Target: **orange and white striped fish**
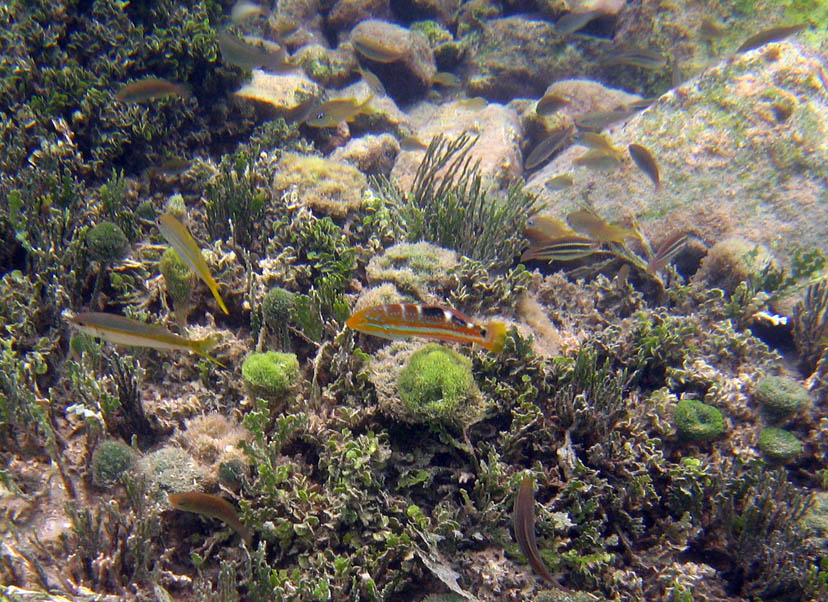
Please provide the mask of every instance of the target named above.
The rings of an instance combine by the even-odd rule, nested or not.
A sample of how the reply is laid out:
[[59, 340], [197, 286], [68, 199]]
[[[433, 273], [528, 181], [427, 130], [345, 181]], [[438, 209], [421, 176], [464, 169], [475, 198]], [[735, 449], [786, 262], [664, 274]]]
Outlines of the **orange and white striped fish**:
[[494, 321], [482, 326], [459, 311], [445, 307], [414, 304], [384, 304], [363, 309], [355, 313], [346, 321], [346, 325], [354, 330], [388, 339], [399, 339], [411, 336], [415, 336], [451, 342], [479, 344], [493, 353], [498, 353], [503, 349], [506, 335], [506, 326], [502, 322]]

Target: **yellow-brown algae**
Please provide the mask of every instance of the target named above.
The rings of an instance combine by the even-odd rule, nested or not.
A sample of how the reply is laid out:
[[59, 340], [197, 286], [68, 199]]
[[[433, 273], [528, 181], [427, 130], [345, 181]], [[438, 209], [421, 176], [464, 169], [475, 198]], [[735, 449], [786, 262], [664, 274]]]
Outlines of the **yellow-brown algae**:
[[252, 536], [246, 526], [240, 521], [236, 508], [225, 499], [215, 495], [198, 492], [181, 493], [169, 494], [168, 498], [171, 505], [176, 509], [200, 514], [221, 520], [235, 531], [249, 547], [252, 541]]

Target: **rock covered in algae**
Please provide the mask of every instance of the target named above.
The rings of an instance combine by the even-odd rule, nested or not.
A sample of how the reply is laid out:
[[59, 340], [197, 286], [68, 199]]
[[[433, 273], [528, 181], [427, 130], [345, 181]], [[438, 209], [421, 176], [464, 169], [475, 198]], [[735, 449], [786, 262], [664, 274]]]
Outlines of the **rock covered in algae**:
[[295, 194], [297, 199], [314, 210], [324, 215], [342, 217], [360, 206], [363, 192], [367, 186], [367, 180], [364, 174], [351, 166], [317, 156], [306, 156], [293, 153], [284, 153], [277, 165], [278, 170], [274, 178], [274, 190], [277, 196], [287, 193]]
[[122, 229], [114, 223], [108, 221], [104, 221], [92, 227], [86, 234], [86, 241], [89, 252], [92, 259], [104, 263], [109, 263], [118, 261], [124, 258], [129, 250], [129, 243], [127, 238]]
[[482, 418], [486, 408], [485, 401], [474, 380], [469, 359], [447, 347], [434, 343], [424, 345], [408, 342], [394, 342], [377, 353], [372, 360], [368, 376], [377, 389], [380, 410], [393, 418], [407, 423], [438, 424], [458, 426], [475, 423]]
[[674, 412], [675, 425], [680, 438], [687, 441], [706, 441], [714, 439], [723, 434], [725, 429], [725, 422], [721, 411], [714, 407], [697, 400], [683, 399], [677, 405]]
[[801, 410], [810, 403], [810, 395], [807, 389], [799, 382], [788, 377], [771, 375], [762, 378], [756, 383], [755, 396], [766, 413], [775, 418], [785, 418]]
[[574, 72], [586, 78], [597, 70], [595, 61], [586, 59], [604, 45], [602, 41], [588, 37], [571, 39], [557, 34], [553, 23], [546, 20], [516, 16], [489, 20], [480, 34], [479, 46], [476, 51], [467, 53], [463, 68], [468, 71], [467, 92], [470, 96], [479, 95], [491, 100], [506, 102], [516, 97], [539, 97], [551, 81], [571, 77]]
[[762, 273], [775, 265], [772, 255], [767, 247], [736, 235], [717, 242], [708, 250], [694, 279], [706, 281], [708, 285], [720, 287], [731, 293], [741, 282], [760, 278]]
[[99, 444], [95, 450], [92, 460], [92, 471], [94, 483], [102, 487], [109, 487], [119, 482], [123, 474], [132, 468], [136, 462], [137, 454], [130, 446], [115, 440], [106, 440]]
[[209, 480], [205, 469], [185, 450], [176, 446], [165, 446], [140, 459], [137, 466], [145, 478], [148, 488], [148, 493], [156, 500], [164, 500], [168, 492], [183, 492], [202, 489]]
[[759, 448], [769, 460], [780, 463], [784, 463], [792, 460], [802, 453], [803, 449], [803, 444], [794, 434], [786, 430], [773, 427], [762, 429], [759, 438]]
[[402, 292], [415, 295], [419, 300], [428, 302], [436, 290], [449, 286], [450, 282], [450, 272], [457, 264], [457, 255], [454, 251], [442, 248], [427, 242], [399, 243], [385, 250], [383, 254], [372, 258], [366, 267], [366, 276], [371, 283], [391, 282]]
[[[705, 241], [714, 242], [729, 236], [739, 236], [773, 249], [781, 256], [788, 256], [798, 247], [824, 246], [828, 225], [824, 212], [814, 210], [824, 199], [824, 183], [828, 177], [828, 147], [824, 143], [828, 130], [828, 97], [825, 93], [825, 64], [792, 42], [771, 43], [758, 50], [730, 57], [660, 97], [653, 105], [606, 132], [618, 148], [635, 142], [646, 146], [657, 160], [661, 174], [661, 187], [658, 192], [628, 157], [611, 176], [572, 164], [585, 149], [575, 144], [529, 179], [528, 188], [550, 203], [551, 215], [560, 218], [579, 207], [587, 197], [592, 208], [605, 219], [614, 220], [636, 215], [646, 236], [657, 239], [665, 232], [677, 229], [696, 230]], [[556, 174], [572, 171], [575, 185], [553, 193], [545, 190], [544, 183]]]
[[263, 353], [252, 353], [246, 357], [242, 365], [242, 379], [245, 386], [251, 394], [268, 399], [278, 400], [286, 397], [296, 386], [299, 374], [299, 363], [296, 354], [270, 351]]
[[366, 135], [349, 141], [345, 146], [337, 148], [331, 155], [331, 159], [335, 161], [341, 161], [353, 166], [366, 175], [373, 176], [381, 175], [386, 177], [390, 175], [395, 160], [400, 150], [399, 142], [391, 135], [386, 133], [379, 135]]
[[352, 27], [362, 21], [371, 18], [387, 19], [391, 17], [390, 0], [337, 0], [331, 8], [326, 19], [327, 26], [336, 31], [342, 31]]
[[371, 71], [375, 72], [386, 85], [387, 93], [399, 102], [423, 95], [430, 87], [432, 78], [437, 71], [433, 54], [425, 37], [417, 31], [411, 31], [398, 25], [377, 19], [366, 19], [355, 26], [351, 32], [351, 42], [358, 48], [361, 43], [387, 50], [388, 56], [399, 55], [398, 59], [389, 62], [373, 60], [361, 54], [360, 59], [368, 64]]

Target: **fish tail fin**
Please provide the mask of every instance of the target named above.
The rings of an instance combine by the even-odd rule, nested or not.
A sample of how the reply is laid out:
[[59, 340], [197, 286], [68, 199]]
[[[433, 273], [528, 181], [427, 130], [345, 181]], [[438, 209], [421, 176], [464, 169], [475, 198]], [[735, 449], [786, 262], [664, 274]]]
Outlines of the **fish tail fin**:
[[219, 292], [218, 286], [214, 281], [209, 287], [211, 292], [220, 308], [226, 316], [230, 314]]
[[373, 113], [373, 109], [367, 105], [373, 100], [376, 95], [374, 91], [372, 90], [368, 97], [358, 106], [360, 113], [367, 114]]
[[503, 322], [493, 321], [488, 324], [487, 329], [487, 336], [483, 346], [493, 353], [499, 353], [504, 348], [506, 335], [506, 326]]
[[220, 334], [214, 334], [203, 339], [192, 341], [191, 349], [195, 353], [203, 357], [216, 364], [221, 368], [225, 368], [224, 364], [223, 364], [210, 355], [209, 352], [221, 339]]

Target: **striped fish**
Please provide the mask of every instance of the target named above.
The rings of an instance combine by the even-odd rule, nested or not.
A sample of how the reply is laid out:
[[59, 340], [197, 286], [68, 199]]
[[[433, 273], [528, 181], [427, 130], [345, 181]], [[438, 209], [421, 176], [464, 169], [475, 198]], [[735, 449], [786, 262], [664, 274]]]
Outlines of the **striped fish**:
[[220, 340], [216, 335], [201, 340], [193, 340], [174, 334], [163, 327], [146, 323], [119, 315], [99, 312], [77, 313], [68, 319], [71, 325], [80, 331], [95, 337], [101, 338], [115, 344], [130, 346], [146, 347], [162, 350], [176, 350], [193, 352], [223, 367], [225, 367], [207, 352]]
[[583, 258], [593, 254], [599, 250], [600, 244], [592, 239], [579, 236], [565, 236], [539, 245], [530, 246], [521, 256], [520, 261], [540, 260], [555, 261], [570, 261]]
[[503, 323], [495, 321], [482, 325], [475, 323], [471, 318], [456, 310], [447, 307], [412, 304], [386, 304], [366, 308], [355, 313], [346, 321], [346, 325], [354, 330], [388, 339], [399, 339], [411, 336], [417, 336], [451, 342], [478, 344], [495, 353], [500, 352], [503, 348], [507, 329]]

